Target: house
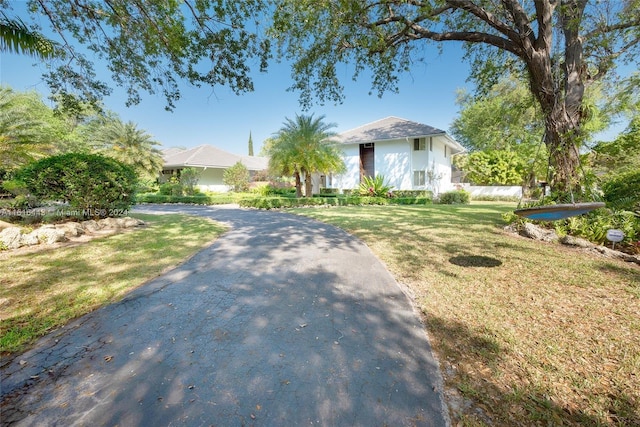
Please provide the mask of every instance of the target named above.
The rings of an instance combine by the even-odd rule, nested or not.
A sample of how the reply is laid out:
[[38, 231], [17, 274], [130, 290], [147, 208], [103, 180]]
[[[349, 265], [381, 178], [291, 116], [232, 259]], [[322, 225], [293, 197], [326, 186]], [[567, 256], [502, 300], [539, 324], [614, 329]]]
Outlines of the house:
[[332, 139], [339, 143], [343, 151], [347, 172], [340, 175], [320, 177], [319, 187], [350, 189], [359, 188], [362, 177], [367, 176], [383, 175], [386, 182], [397, 190], [415, 190], [428, 189], [437, 194], [454, 188], [451, 179], [452, 156], [465, 150], [464, 148], [444, 131], [427, 125], [391, 116], [341, 133]]
[[241, 156], [233, 154], [212, 146], [204, 144], [190, 149], [170, 148], [163, 151], [164, 164], [162, 174], [164, 180], [168, 180], [171, 175], [175, 175], [179, 176], [181, 170], [190, 167], [195, 168], [201, 171], [198, 187], [204, 191], [226, 192], [229, 188], [223, 182], [223, 175], [225, 170], [239, 162], [245, 165], [249, 171], [251, 175], [268, 168], [268, 159], [264, 157], [245, 156]]

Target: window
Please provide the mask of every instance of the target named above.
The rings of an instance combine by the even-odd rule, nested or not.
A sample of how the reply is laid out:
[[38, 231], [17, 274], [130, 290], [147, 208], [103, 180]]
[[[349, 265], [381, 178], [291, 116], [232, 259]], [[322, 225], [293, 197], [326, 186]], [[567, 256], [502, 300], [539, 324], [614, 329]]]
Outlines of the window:
[[423, 170], [413, 171], [413, 186], [417, 187], [418, 186], [424, 186], [425, 184], [425, 171]]
[[425, 149], [425, 139], [423, 138], [414, 138], [413, 142], [414, 144], [414, 151], [424, 151]]
[[433, 151], [433, 138], [431, 137], [429, 137], [429, 151]]
[[447, 155], [447, 147], [445, 144], [444, 149], [444, 156], [446, 159]]

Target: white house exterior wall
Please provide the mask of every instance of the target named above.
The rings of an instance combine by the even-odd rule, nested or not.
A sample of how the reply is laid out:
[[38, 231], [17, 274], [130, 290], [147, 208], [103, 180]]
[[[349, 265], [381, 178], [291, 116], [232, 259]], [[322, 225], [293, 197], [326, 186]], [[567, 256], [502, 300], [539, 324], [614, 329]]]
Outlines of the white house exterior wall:
[[331, 188], [348, 189], [355, 189], [359, 187], [360, 179], [359, 145], [347, 145], [342, 147], [343, 155], [343, 160], [344, 160], [347, 172], [346, 173], [334, 176]]
[[411, 159], [409, 142], [405, 140], [382, 141], [374, 144], [375, 174], [385, 176], [385, 181], [395, 189], [411, 189]]

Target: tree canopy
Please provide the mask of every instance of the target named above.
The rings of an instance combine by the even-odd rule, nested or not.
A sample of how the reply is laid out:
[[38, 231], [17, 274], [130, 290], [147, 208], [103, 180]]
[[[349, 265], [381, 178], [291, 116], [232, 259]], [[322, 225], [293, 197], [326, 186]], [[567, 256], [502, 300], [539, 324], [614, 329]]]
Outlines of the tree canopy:
[[537, 0], [532, 2], [475, 0], [372, 1], [344, 0], [337, 2], [318, 2], [314, 0], [288, 0], [277, 3], [273, 26], [283, 55], [293, 61], [294, 88], [301, 90], [303, 103], [309, 103], [316, 93], [322, 100], [342, 100], [339, 63], [353, 63], [356, 77], [366, 69], [373, 73], [372, 87], [380, 93], [397, 89], [398, 75], [418, 65], [427, 42], [436, 42], [443, 46], [450, 42], [464, 42], [473, 71], [471, 76], [481, 90], [490, 88], [505, 74], [516, 70], [527, 76], [529, 88], [543, 115], [545, 128], [544, 138], [554, 167], [554, 185], [562, 191], [578, 187], [579, 149], [584, 139], [582, 126], [590, 114], [584, 99], [586, 88], [596, 82], [615, 78], [616, 66], [623, 61], [639, 64], [638, 48], [640, 39], [640, 4], [639, 0], [589, 2], [585, 0]]
[[[554, 186], [561, 190], [578, 188], [579, 150], [585, 139], [584, 124], [592, 112], [585, 98], [585, 90], [595, 82], [614, 81], [619, 63], [639, 65], [640, 0], [537, 0], [526, 2], [515, 0], [374, 0], [319, 1], [315, 0], [251, 0], [240, 2], [224, 0], [150, 0], [97, 2], [93, 0], [28, 0], [27, 7], [33, 19], [28, 31], [43, 33], [38, 23], [46, 16], [61, 46], [55, 56], [59, 63], [45, 76], [54, 94], [64, 98], [72, 89], [90, 101], [110, 92], [109, 86], [97, 80], [92, 63], [73, 41], [81, 44], [95, 56], [106, 60], [114, 82], [127, 90], [130, 104], [138, 102], [142, 91], [163, 93], [171, 110], [179, 98], [178, 78], [196, 85], [225, 86], [238, 93], [254, 89], [250, 75], [252, 67], [263, 71], [272, 55], [271, 40], [275, 39], [281, 57], [292, 61], [293, 89], [300, 91], [303, 105], [310, 106], [312, 99], [338, 101], [343, 99], [341, 64], [350, 64], [356, 78], [366, 70], [372, 73], [372, 88], [379, 93], [397, 90], [398, 75], [419, 66], [428, 41], [442, 47], [451, 42], [463, 42], [473, 69], [471, 76], [481, 92], [493, 86], [501, 76], [517, 71], [527, 76], [528, 85], [543, 115], [545, 128], [544, 138], [554, 170]], [[637, 89], [637, 78], [628, 81], [627, 91]], [[0, 2], [0, 8], [9, 9], [9, 2]]]

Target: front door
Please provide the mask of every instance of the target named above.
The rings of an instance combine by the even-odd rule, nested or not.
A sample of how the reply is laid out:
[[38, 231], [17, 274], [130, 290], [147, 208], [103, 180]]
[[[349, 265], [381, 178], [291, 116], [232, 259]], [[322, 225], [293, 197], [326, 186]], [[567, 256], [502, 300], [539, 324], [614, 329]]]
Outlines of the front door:
[[375, 177], [374, 160], [374, 145], [372, 142], [367, 144], [360, 144], [360, 180], [362, 181], [363, 177], [367, 176], [372, 178]]

